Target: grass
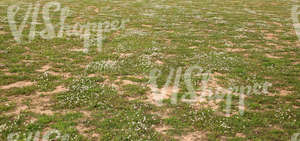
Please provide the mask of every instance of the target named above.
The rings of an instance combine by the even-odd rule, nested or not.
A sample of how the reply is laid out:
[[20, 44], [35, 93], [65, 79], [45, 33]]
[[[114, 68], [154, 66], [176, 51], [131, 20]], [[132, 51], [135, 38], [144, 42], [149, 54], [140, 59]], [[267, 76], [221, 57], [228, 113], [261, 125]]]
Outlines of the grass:
[[[0, 12], [0, 94], [0, 140], [7, 140], [9, 133], [20, 133], [20, 140], [25, 140], [29, 133], [44, 132], [51, 129], [56, 129], [65, 135], [69, 135], [71, 140], [208, 140], [212, 141], [217, 140], [237, 141], [242, 140], [274, 140], [283, 141], [290, 140], [293, 134], [300, 132], [299, 114], [300, 86], [300, 42], [295, 32], [291, 18], [291, 8], [300, 3], [291, 1], [267, 0], [230, 0], [226, 1], [220, 0], [192, 0], [186, 1], [172, 0], [166, 1], [158, 0], [134, 1], [58, 0], [62, 7], [69, 7], [72, 13], [66, 20], [66, 24], [73, 25], [77, 23], [83, 25], [89, 22], [102, 23], [105, 30], [102, 51], [98, 53], [95, 43], [91, 44], [88, 54], [82, 52], [84, 40], [77, 36], [66, 36], [45, 40], [38, 35], [30, 42], [28, 41], [30, 29], [29, 23], [24, 27], [22, 43], [18, 44], [14, 39], [7, 20], [7, 7], [14, 4], [20, 4], [20, 9], [16, 16], [17, 26], [21, 23], [27, 8], [26, 3], [36, 4], [37, 0], [2, 0]], [[227, 103], [225, 96], [221, 97], [222, 101], [211, 105], [211, 103], [190, 104], [180, 101], [173, 105], [170, 98], [163, 100], [163, 104], [159, 106], [151, 102], [150, 71], [156, 68], [162, 72], [157, 78], [157, 88], [161, 89], [165, 84], [173, 68], [174, 74], [171, 78], [171, 86], [175, 85], [175, 72], [181, 68], [179, 87], [177, 98], [181, 98], [193, 88], [196, 92], [200, 88], [203, 78], [194, 71], [190, 80], [192, 87], [188, 87], [184, 74], [191, 66], [200, 66], [204, 72], [211, 71], [215, 84], [208, 84], [214, 92], [217, 86], [227, 89], [231, 87], [258, 87], [245, 98], [245, 110], [243, 115], [238, 114], [239, 96], [233, 96], [230, 116], [225, 116]], [[60, 13], [50, 9], [52, 24], [59, 24]], [[23, 81], [34, 82], [29, 86], [17, 86], [5, 89], [1, 87]], [[38, 17], [37, 31], [43, 30], [45, 25], [40, 11]], [[264, 94], [262, 86], [266, 81], [273, 85], [268, 88], [268, 92]], [[43, 6], [50, 0], [39, 2]], [[217, 97], [211, 99], [216, 101]]]

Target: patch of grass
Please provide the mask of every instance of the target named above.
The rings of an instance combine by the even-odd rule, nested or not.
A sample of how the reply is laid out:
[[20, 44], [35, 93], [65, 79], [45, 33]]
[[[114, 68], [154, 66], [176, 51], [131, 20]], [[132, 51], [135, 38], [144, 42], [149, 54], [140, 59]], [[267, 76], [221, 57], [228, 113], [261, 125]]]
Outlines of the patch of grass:
[[[24, 27], [22, 43], [17, 44], [11, 32], [7, 17], [7, 5], [19, 4], [20, 8], [15, 17], [18, 28], [23, 19], [29, 3], [35, 4], [37, 0], [26, 0], [21, 2], [16, 0], [2, 0], [0, 12], [0, 87], [22, 81], [36, 82], [31, 86], [1, 90], [0, 107], [1, 112], [0, 121], [0, 140], [7, 140], [8, 135], [15, 132], [24, 133], [42, 131], [49, 129], [56, 129], [65, 134], [69, 134], [71, 140], [182, 140], [191, 133], [199, 131], [206, 133], [202, 140], [289, 140], [292, 135], [299, 132], [300, 57], [299, 42], [291, 18], [291, 7], [299, 4], [298, 2], [273, 0], [231, 1], [218, 0], [212, 1], [189, 0], [185, 1], [174, 0], [164, 1], [159, 0], [145, 1], [118, 1], [74, 0], [70, 1], [56, 0], [64, 7], [69, 7], [72, 14], [67, 17], [65, 21], [66, 25], [94, 23], [107, 23], [119, 22], [118, 26], [122, 25], [122, 20], [129, 19], [122, 28], [103, 32], [102, 52], [97, 52], [95, 41], [91, 42], [89, 52], [83, 54], [84, 38], [64, 34], [62, 38], [44, 39], [39, 34], [45, 27], [40, 7], [36, 29], [36, 36], [32, 41], [28, 41], [31, 25], [31, 16]], [[189, 104], [178, 100], [178, 104], [172, 104], [170, 97], [163, 100], [163, 104], [159, 106], [150, 103], [148, 98], [151, 93], [150, 82], [150, 71], [157, 68], [162, 73], [156, 78], [157, 88], [163, 88], [170, 74], [171, 81], [170, 86], [174, 85], [176, 71], [181, 68], [178, 97], [180, 100], [191, 88], [186, 82], [184, 73], [192, 66], [200, 66], [204, 72], [212, 71], [214, 78], [214, 84], [224, 88], [262, 85], [266, 82], [272, 83], [267, 93], [262, 93], [262, 86], [256, 91], [252, 91], [245, 99], [245, 108], [244, 115], [239, 115], [239, 96], [232, 96], [230, 116], [226, 117], [226, 97], [222, 98], [216, 110], [207, 103], [195, 103]], [[43, 94], [41, 98], [49, 98], [49, 103], [43, 103], [53, 114], [42, 114], [34, 110], [29, 104], [38, 99], [30, 99], [39, 92], [53, 92], [59, 86], [65, 86], [69, 91], [48, 94]], [[195, 69], [191, 74], [191, 84], [193, 89], [197, 91], [201, 88], [202, 78]], [[59, 29], [60, 11], [54, 11], [51, 6], [50, 11], [51, 22], [55, 28], [56, 36]], [[17, 109], [16, 105], [26, 105], [30, 108], [18, 114], [7, 115], [6, 112], [13, 112]], [[171, 126], [166, 132], [158, 131], [153, 128], [162, 125]], [[77, 127], [82, 124], [88, 128], [83, 134]], [[43, 72], [36, 71], [47, 65], [52, 67]], [[123, 85], [124, 80], [130, 80], [133, 84]], [[19, 100], [27, 96], [31, 101]], [[49, 0], [40, 2], [41, 6], [45, 5]], [[25, 140], [26, 135], [22, 135], [19, 140]], [[131, 101], [128, 97], [136, 99]], [[109, 23], [109, 27], [115, 26]], [[153, 114], [157, 112], [162, 115]]]
[[4, 113], [10, 111], [8, 110], [13, 110], [16, 106], [16, 104], [14, 103], [8, 103], [6, 104], [1, 104], [0, 106], [0, 110], [1, 112], [0, 113]]
[[26, 96], [33, 94], [35, 92], [36, 88], [36, 86], [27, 86], [29, 87], [17, 88], [7, 90], [6, 94], [7, 96], [20, 95], [18, 96], [23, 95], [28, 95]]
[[61, 105], [62, 107], [73, 108], [83, 106], [92, 105], [99, 102], [98, 101], [98, 100], [105, 101], [106, 98], [110, 98], [116, 95], [116, 93], [114, 89], [110, 87], [106, 86], [102, 84], [97, 84], [98, 79], [88, 78], [83, 77], [73, 81], [70, 85], [69, 87], [69, 91], [64, 93], [57, 95], [58, 105]]
[[130, 85], [127, 85], [123, 86], [123, 90], [125, 95], [133, 97], [142, 96], [146, 93], [147, 89], [144, 87], [136, 85], [128, 84]]

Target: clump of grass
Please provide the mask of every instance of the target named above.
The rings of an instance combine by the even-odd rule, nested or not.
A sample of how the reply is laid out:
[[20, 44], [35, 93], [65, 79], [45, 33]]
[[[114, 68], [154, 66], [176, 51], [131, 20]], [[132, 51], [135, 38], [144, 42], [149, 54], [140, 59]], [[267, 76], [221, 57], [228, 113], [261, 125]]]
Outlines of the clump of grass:
[[91, 72], [114, 72], [118, 70], [119, 69], [119, 65], [117, 61], [108, 60], [106, 61], [93, 62], [88, 65], [86, 69], [86, 71], [90, 73]]
[[55, 85], [53, 85], [53, 81], [57, 80], [58, 77], [50, 75], [48, 72], [45, 72], [37, 78], [37, 88], [41, 90], [39, 91], [48, 91], [55, 88]]
[[288, 109], [282, 108], [278, 108], [280, 109], [277, 109], [274, 115], [278, 122], [282, 124], [288, 121], [290, 121], [292, 123], [296, 123], [297, 120], [296, 119], [297, 116], [296, 115], [291, 109], [287, 108]]
[[3, 113], [13, 109], [17, 106], [16, 105], [15, 103], [8, 103], [4, 104], [0, 104], [0, 113]]
[[11, 132], [12, 133], [20, 133], [29, 125], [25, 123], [25, 122], [28, 117], [28, 115], [24, 114], [19, 114], [19, 115], [15, 117], [1, 116], [0, 117], [0, 128], [1, 136], [0, 140], [5, 140]]
[[199, 55], [197, 55], [193, 58], [198, 60], [197, 62], [199, 66], [203, 67], [204, 70], [219, 71], [231, 71], [233, 67], [241, 64], [240, 59], [237, 57], [231, 56], [222, 52], [209, 52], [211, 53], [206, 53]]
[[102, 122], [97, 125], [102, 129], [100, 129], [103, 134], [102, 140], [158, 140], [159, 136], [158, 133], [154, 132], [151, 128], [153, 124], [158, 123], [158, 120], [156, 119], [151, 115], [147, 114], [146, 113], [145, 111], [141, 109], [137, 109], [137, 108], [138, 107], [134, 106], [132, 107], [137, 107], [134, 109], [128, 109], [121, 111], [116, 112], [111, 118], [107, 118]]
[[112, 88], [102, 84], [97, 84], [98, 80], [93, 78], [86, 78], [84, 77], [73, 81], [69, 87], [69, 91], [65, 93], [59, 94], [57, 97], [59, 105], [70, 108], [79, 107], [92, 104], [94, 102], [92, 101], [97, 102], [101, 97], [105, 95], [114, 94], [115, 90]]
[[137, 60], [138, 60], [136, 64], [135, 63], [136, 67], [136, 68], [141, 69], [142, 72], [146, 72], [153, 68], [154, 66], [154, 65], [152, 61], [152, 56], [150, 55], [143, 55], [137, 58]]
[[127, 85], [123, 86], [124, 91], [125, 95], [136, 97], [137, 96], [141, 96], [145, 94], [147, 90], [148, 89], [142, 86], [129, 84], [130, 85]]
[[17, 88], [16, 88], [8, 90], [6, 95], [9, 96], [16, 95], [14, 96], [23, 95], [30, 95], [34, 93], [36, 89], [36, 87], [34, 86], [27, 86], [29, 87]]

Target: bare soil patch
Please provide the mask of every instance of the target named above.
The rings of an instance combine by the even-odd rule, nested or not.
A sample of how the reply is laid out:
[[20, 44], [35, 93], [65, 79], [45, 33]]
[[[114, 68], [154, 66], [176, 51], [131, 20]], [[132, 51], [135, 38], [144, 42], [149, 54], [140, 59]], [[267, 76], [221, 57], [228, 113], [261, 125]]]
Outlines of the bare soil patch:
[[50, 69], [51, 67], [51, 66], [47, 64], [47, 65], [42, 66], [41, 69], [35, 71], [40, 72], [44, 72]]
[[270, 54], [266, 54], [266, 57], [274, 59], [279, 59], [283, 57], [281, 57], [275, 56]]
[[34, 85], [34, 82], [26, 81], [21, 81], [7, 85], [3, 86], [0, 86], [1, 89], [4, 89], [17, 88], [25, 87]]
[[177, 139], [184, 141], [204, 141], [208, 140], [206, 136], [207, 134], [206, 132], [196, 131], [198, 132], [193, 132], [183, 136], [182, 136]]

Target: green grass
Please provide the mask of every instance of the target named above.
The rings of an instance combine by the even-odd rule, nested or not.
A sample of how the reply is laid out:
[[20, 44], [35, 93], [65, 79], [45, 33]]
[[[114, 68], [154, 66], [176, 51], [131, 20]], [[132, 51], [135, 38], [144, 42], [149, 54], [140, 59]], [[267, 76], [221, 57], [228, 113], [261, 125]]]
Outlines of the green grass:
[[[189, 135], [198, 131], [206, 133], [201, 140], [230, 140], [234, 141], [245, 140], [277, 140], [284, 141], [289, 140], [293, 134], [300, 132], [299, 114], [300, 86], [300, 55], [299, 40], [295, 32], [291, 18], [291, 8], [300, 3], [290, 1], [270, 0], [213, 0], [191, 0], [187, 1], [173, 0], [164, 1], [160, 0], [132, 1], [110, 0], [56, 0], [64, 7], [69, 7], [73, 14], [66, 19], [66, 24], [73, 25], [77, 22], [81, 24], [118, 21], [116, 25], [121, 26], [123, 21], [128, 19], [123, 28], [103, 33], [104, 37], [102, 51], [98, 53], [95, 44], [91, 45], [89, 52], [85, 53], [74, 49], [83, 49], [83, 40], [75, 36], [65, 36], [48, 40], [41, 38], [38, 34], [32, 41], [28, 43], [29, 23], [24, 29], [22, 42], [18, 45], [11, 33], [7, 20], [0, 21], [0, 140], [6, 140], [10, 133], [25, 133], [57, 129], [62, 133], [70, 135], [70, 140], [181, 140]], [[268, 89], [268, 94], [263, 94], [261, 90], [250, 94], [245, 99], [245, 111], [243, 116], [238, 114], [239, 96], [233, 96], [233, 102], [231, 106], [231, 116], [225, 117], [226, 97], [214, 108], [206, 103], [197, 106], [180, 101], [173, 105], [170, 99], [165, 99], [161, 107], [149, 102], [150, 86], [150, 73], [154, 68], [161, 70], [161, 74], [157, 79], [158, 89], [163, 87], [172, 69], [176, 72], [178, 68], [182, 69], [178, 98], [182, 98], [190, 89], [184, 80], [184, 74], [191, 66], [199, 66], [205, 71], [210, 71], [214, 74], [221, 74], [215, 77], [216, 84], [224, 88], [262, 85], [266, 82], [273, 84]], [[18, 26], [22, 20], [27, 9], [24, 3], [36, 3], [36, 0], [1, 0], [0, 5], [7, 5], [20, 4], [20, 10], [16, 17]], [[6, 86], [21, 81], [35, 82], [32, 86], [1, 89], [1, 86]], [[195, 70], [192, 75], [191, 83], [196, 92], [202, 80]], [[52, 24], [59, 24], [60, 13], [50, 9]], [[39, 13], [37, 28], [38, 32], [45, 28], [41, 13]], [[0, 13], [1, 19], [7, 18], [7, 6], [1, 6]], [[48, 70], [37, 72], [45, 65], [51, 66]], [[53, 93], [60, 86], [68, 90]], [[155, 129], [165, 126], [169, 127], [163, 132]], [[39, 107], [52, 111], [52, 114], [43, 112]], [[47, 0], [40, 2], [42, 6], [51, 1]], [[27, 109], [16, 112], [26, 104]], [[174, 85], [175, 75], [171, 79], [171, 85]], [[22, 135], [19, 140], [25, 140], [26, 135]], [[125, 80], [133, 83], [124, 84]]]

